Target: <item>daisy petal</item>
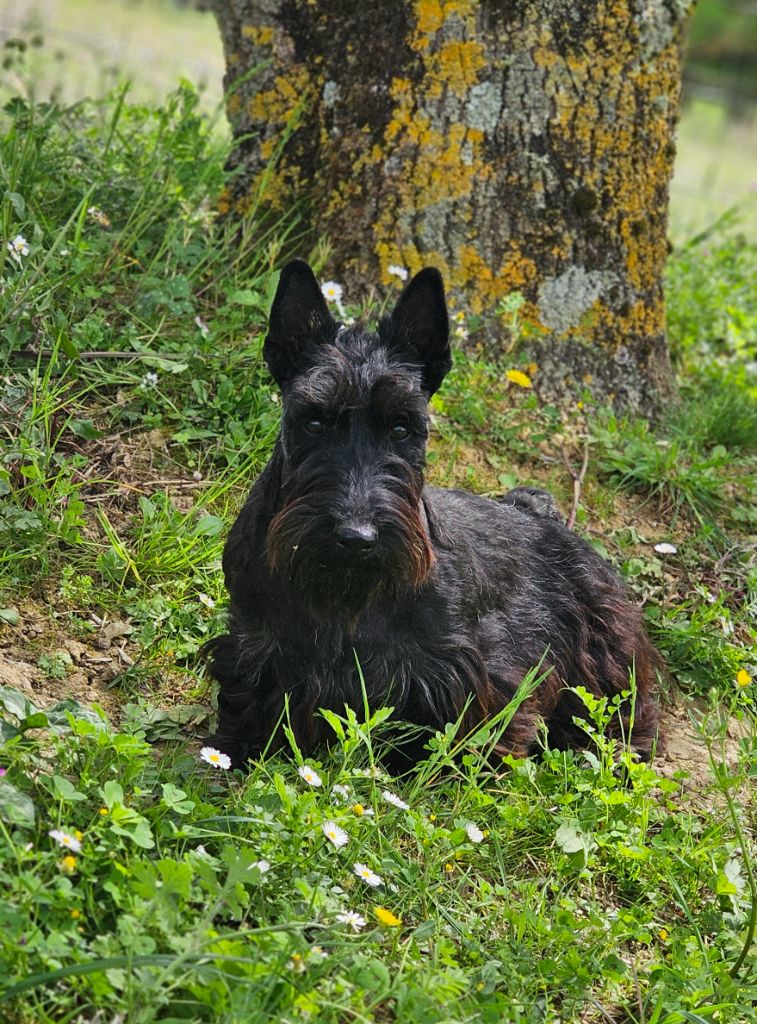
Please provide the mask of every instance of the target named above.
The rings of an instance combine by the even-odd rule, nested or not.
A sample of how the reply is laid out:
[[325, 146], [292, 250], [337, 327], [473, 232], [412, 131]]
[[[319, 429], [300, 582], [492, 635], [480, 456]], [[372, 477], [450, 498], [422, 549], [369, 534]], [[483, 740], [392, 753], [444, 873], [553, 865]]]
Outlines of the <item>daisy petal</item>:
[[298, 773], [303, 780], [311, 786], [316, 787], [322, 786], [322, 781], [319, 775], [310, 766], [304, 765], [298, 766]]
[[322, 826], [322, 831], [324, 835], [332, 844], [337, 849], [345, 845], [349, 842], [349, 837], [348, 833], [333, 821], [325, 821]]
[[81, 842], [77, 837], [62, 830], [55, 829], [49, 831], [48, 835], [61, 847], [77, 853], [81, 851]]
[[475, 844], [481, 843], [484, 839], [484, 834], [479, 827], [472, 823], [469, 823], [466, 827], [466, 831], [469, 841]]
[[383, 799], [388, 803], [400, 809], [405, 810], [409, 810], [409, 805], [396, 795], [385, 789], [382, 793]]
[[355, 863], [353, 869], [356, 876], [367, 884], [372, 887], [377, 887], [383, 885], [383, 879], [375, 873], [366, 865], [359, 863]]
[[220, 769], [227, 770], [231, 767], [231, 760], [229, 756], [214, 748], [208, 746], [201, 748], [200, 755], [201, 759], [212, 766]]

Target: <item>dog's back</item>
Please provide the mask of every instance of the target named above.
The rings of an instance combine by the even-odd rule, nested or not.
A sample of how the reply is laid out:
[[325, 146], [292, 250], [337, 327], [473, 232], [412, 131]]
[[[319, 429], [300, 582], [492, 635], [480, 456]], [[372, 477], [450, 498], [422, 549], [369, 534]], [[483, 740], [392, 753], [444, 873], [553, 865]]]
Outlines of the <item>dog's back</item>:
[[[510, 699], [527, 669], [540, 662], [552, 671], [524, 713], [537, 712], [548, 721], [550, 743], [557, 747], [582, 746], [587, 735], [572, 720], [585, 716], [585, 709], [570, 688], [580, 685], [598, 696], [612, 697], [631, 687], [631, 674], [635, 681], [633, 745], [642, 756], [649, 757], [657, 735], [658, 709], [652, 697], [661, 662], [645, 631], [640, 611], [629, 599], [628, 590], [606, 561], [586, 542], [565, 527], [553, 514], [554, 504], [549, 494], [531, 490], [529, 504], [514, 503], [506, 494], [498, 502], [460, 491], [428, 488], [428, 496], [435, 520], [443, 524], [444, 537], [435, 555], [446, 588], [460, 587], [459, 606], [469, 611], [495, 692], [493, 709]], [[522, 750], [531, 743], [530, 723], [523, 722], [523, 730], [516, 717], [507, 740]], [[629, 734], [630, 703], [617, 725]]]

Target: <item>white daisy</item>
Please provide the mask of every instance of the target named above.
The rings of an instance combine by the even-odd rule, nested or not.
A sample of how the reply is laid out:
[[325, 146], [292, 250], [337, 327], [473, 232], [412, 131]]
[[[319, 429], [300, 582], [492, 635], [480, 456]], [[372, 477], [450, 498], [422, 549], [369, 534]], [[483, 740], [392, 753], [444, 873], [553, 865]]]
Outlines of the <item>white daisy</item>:
[[398, 265], [390, 265], [386, 268], [389, 275], [397, 277], [404, 282], [408, 279], [408, 272], [405, 267]]
[[654, 545], [654, 550], [658, 553], [664, 555], [675, 555], [678, 551], [676, 546], [667, 542], [662, 542]]
[[209, 327], [205, 321], [199, 316], [195, 316], [194, 322], [200, 331], [204, 338], [209, 334]]
[[396, 795], [385, 789], [382, 793], [383, 799], [388, 803], [400, 809], [405, 810], [409, 810], [409, 805]]
[[348, 799], [350, 795], [350, 790], [348, 786], [341, 784], [335, 784], [332, 788], [332, 793], [342, 799]]
[[270, 862], [265, 859], [261, 859], [250, 864], [248, 870], [255, 868], [262, 874], [266, 874], [270, 870], [271, 866]]
[[484, 839], [484, 833], [474, 823], [469, 823], [466, 827], [466, 831], [468, 838], [471, 842], [476, 844], [481, 843]]
[[305, 782], [314, 787], [318, 787], [322, 786], [322, 781], [319, 775], [310, 767], [306, 765], [298, 766], [298, 773]]
[[342, 317], [346, 316], [342, 301], [343, 290], [341, 285], [333, 281], [326, 281], [321, 286], [322, 293], [328, 302], [333, 303]]
[[347, 926], [356, 932], [363, 928], [366, 923], [365, 918], [355, 911], [340, 912], [336, 916], [336, 921]]
[[229, 756], [212, 747], [206, 746], [201, 749], [200, 754], [201, 759], [214, 767], [227, 770], [231, 767], [231, 760]]
[[376, 874], [366, 865], [359, 863], [355, 863], [353, 869], [356, 876], [367, 884], [372, 887], [377, 887], [383, 884], [382, 878]]
[[146, 373], [143, 377], [141, 383], [141, 387], [145, 389], [156, 386], [159, 380], [158, 374], [152, 371]]
[[215, 601], [211, 597], [204, 593], [200, 593], [198, 596], [199, 602], [208, 608], [212, 610], [215, 606]]
[[322, 826], [322, 831], [325, 836], [333, 845], [337, 849], [345, 845], [349, 842], [349, 837], [348, 833], [333, 821], [325, 821]]
[[70, 850], [76, 853], [81, 852], [81, 842], [74, 836], [62, 830], [55, 829], [49, 831], [48, 835], [63, 848]]
[[29, 256], [29, 246], [24, 236], [19, 234], [7, 243], [7, 247], [13, 259], [20, 264], [22, 260], [22, 257]]
[[322, 292], [327, 301], [337, 303], [342, 302], [343, 293], [343, 289], [341, 285], [333, 281], [327, 281], [322, 284], [321, 287]]

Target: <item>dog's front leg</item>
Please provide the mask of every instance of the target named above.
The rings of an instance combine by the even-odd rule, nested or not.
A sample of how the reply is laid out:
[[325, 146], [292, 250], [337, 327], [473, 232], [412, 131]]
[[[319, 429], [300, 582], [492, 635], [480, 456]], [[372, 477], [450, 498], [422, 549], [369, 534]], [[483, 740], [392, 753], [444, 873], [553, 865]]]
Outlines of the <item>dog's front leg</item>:
[[219, 684], [218, 703], [218, 721], [216, 733], [208, 739], [208, 743], [229, 756], [235, 768], [243, 768], [248, 760], [259, 755], [270, 745], [271, 731], [265, 727], [268, 717], [260, 701], [260, 672], [256, 666], [246, 665], [239, 655], [238, 639], [230, 634], [214, 639], [208, 646], [208, 651], [211, 656], [210, 672]]

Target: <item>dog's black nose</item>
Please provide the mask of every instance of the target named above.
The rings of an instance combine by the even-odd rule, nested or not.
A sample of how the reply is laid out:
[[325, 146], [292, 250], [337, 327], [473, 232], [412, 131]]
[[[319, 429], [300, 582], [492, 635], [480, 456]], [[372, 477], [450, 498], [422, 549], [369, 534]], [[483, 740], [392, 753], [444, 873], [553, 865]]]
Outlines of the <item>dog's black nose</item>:
[[337, 526], [335, 532], [339, 546], [358, 555], [368, 553], [376, 544], [378, 533], [376, 527], [369, 523], [351, 523]]

